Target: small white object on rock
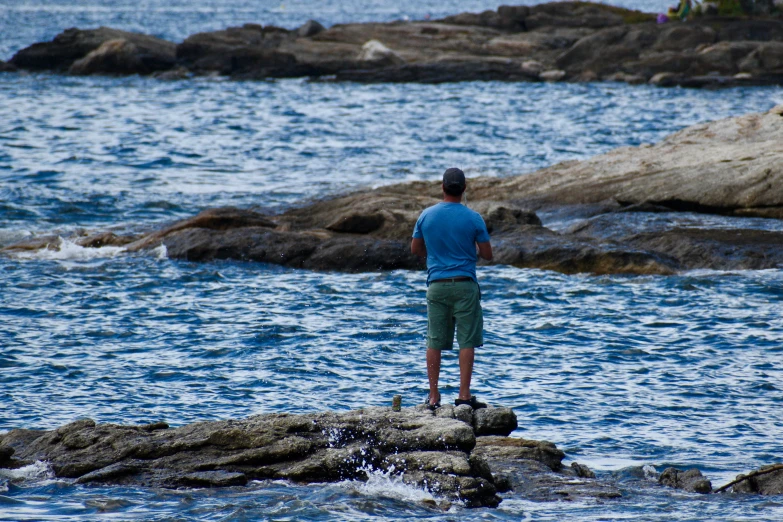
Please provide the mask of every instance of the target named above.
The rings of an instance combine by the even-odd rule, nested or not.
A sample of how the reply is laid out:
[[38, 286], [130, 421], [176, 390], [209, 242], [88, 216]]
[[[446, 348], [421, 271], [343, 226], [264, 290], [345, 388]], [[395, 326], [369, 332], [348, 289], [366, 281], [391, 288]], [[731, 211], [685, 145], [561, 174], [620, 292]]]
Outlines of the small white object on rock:
[[405, 60], [398, 54], [377, 40], [368, 40], [363, 46], [357, 58], [360, 61], [384, 62], [388, 62], [395, 65], [400, 65], [405, 63]]
[[739, 79], [749, 79], [753, 78], [753, 74], [745, 72], [740, 72], [742, 73], [735, 74], [732, 78]]
[[550, 70], [540, 73], [539, 78], [544, 81], [552, 82], [556, 82], [561, 80], [565, 78], [566, 72], [562, 70]]
[[533, 75], [539, 75], [543, 70], [544, 66], [539, 62], [535, 60], [527, 60], [521, 64], [521, 68], [525, 73]]
[[655, 74], [649, 81], [649, 84], [653, 85], [657, 85], [666, 84], [672, 81], [676, 76], [674, 73], [668, 72], [663, 72]]

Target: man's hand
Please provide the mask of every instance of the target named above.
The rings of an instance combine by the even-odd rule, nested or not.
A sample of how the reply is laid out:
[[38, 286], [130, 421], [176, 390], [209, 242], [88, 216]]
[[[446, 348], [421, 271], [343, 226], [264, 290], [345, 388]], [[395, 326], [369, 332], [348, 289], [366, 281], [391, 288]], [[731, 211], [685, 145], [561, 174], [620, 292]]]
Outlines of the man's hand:
[[420, 257], [427, 258], [427, 253], [426, 246], [423, 238], [413, 238], [411, 244], [411, 252], [416, 255]]
[[486, 242], [482, 243], [476, 243], [477, 247], [478, 255], [482, 258], [486, 260], [491, 261], [493, 257], [492, 248], [490, 242]]

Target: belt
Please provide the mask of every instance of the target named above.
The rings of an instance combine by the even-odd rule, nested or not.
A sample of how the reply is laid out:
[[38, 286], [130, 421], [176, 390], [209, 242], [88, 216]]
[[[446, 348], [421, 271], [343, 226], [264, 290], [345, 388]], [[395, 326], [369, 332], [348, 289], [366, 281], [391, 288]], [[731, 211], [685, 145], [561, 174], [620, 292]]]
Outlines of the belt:
[[470, 277], [455, 277], [453, 278], [447, 278], [435, 280], [431, 281], [430, 284], [435, 283], [450, 283], [466, 281], [470, 281], [474, 280]]

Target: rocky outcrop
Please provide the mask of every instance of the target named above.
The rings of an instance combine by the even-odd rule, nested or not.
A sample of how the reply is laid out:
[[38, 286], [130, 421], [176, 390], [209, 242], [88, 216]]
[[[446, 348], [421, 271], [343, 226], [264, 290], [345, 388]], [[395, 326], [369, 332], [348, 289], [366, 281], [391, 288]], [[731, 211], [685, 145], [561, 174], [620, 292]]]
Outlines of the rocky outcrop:
[[567, 205], [578, 206], [593, 206], [611, 203], [627, 208], [637, 205], [655, 205], [669, 209], [733, 215], [783, 218], [783, 105], [763, 114], [755, 114], [692, 126], [668, 137], [658, 144], [631, 148], [623, 148], [580, 162], [567, 162], [527, 175], [473, 185], [472, 197], [482, 199], [503, 193], [535, 210]]
[[37, 43], [16, 53], [11, 60], [12, 64], [20, 69], [39, 70], [67, 71], [78, 61], [83, 59], [109, 42], [115, 42], [94, 55], [74, 72], [117, 74], [146, 74], [154, 71], [170, 69], [175, 63], [175, 44], [155, 37], [102, 27], [92, 30], [68, 29], [54, 38], [51, 42]]
[[67, 71], [71, 74], [78, 75], [105, 74], [117, 75], [138, 74], [150, 74], [157, 71], [169, 69], [174, 64], [174, 48], [170, 46], [169, 48], [162, 47], [160, 51], [168, 51], [154, 55], [147, 54], [142, 51], [133, 43], [124, 39], [118, 39], [105, 42], [82, 58], [74, 62]]
[[712, 492], [712, 486], [710, 481], [704, 477], [698, 469], [693, 469], [685, 471], [672, 467], [668, 467], [659, 477], [659, 483], [663, 485], [677, 489], [682, 489], [689, 492], [707, 494]]
[[772, 465], [764, 466], [750, 473], [738, 475], [736, 479], [714, 491], [718, 492], [722, 492], [730, 490], [736, 493], [745, 493], [767, 495], [783, 495], [783, 464], [779, 463]]
[[[663, 275], [696, 268], [726, 270], [775, 268], [783, 265], [783, 226], [753, 227], [744, 217], [783, 218], [783, 105], [763, 114], [754, 114], [690, 127], [663, 140], [660, 144], [623, 148], [580, 162], [567, 162], [529, 174], [503, 178], [476, 178], [469, 181], [470, 206], [482, 215], [493, 238], [494, 263], [571, 273], [588, 272], [599, 274], [627, 273]], [[213, 209], [140, 237], [121, 237], [104, 231], [72, 239], [84, 246], [121, 246], [129, 251], [145, 251], [165, 246], [169, 257], [200, 261], [227, 259], [264, 262], [308, 269], [362, 271], [423, 268], [425, 262], [409, 253], [410, 235], [420, 211], [441, 201], [439, 182], [415, 182], [367, 190], [319, 201], [272, 216], [242, 209]], [[59, 239], [55, 236], [28, 239], [2, 248], [7, 253], [44, 248], [58, 248]], [[551, 221], [569, 222], [570, 226], [546, 227]], [[718, 224], [708, 215], [722, 215]]]
[[[193, 74], [221, 74], [240, 79], [257, 79], [287, 77], [325, 77], [339, 81], [432, 83], [483, 80], [508, 81], [620, 81], [668, 86], [717, 87], [735, 85], [782, 84], [783, 80], [780, 46], [783, 42], [783, 19], [770, 17], [754, 19], [702, 17], [682, 23], [655, 24], [654, 15], [590, 2], [555, 2], [530, 6], [502, 6], [494, 11], [464, 13], [432, 21], [344, 24], [326, 28], [312, 19], [296, 30], [252, 24], [192, 35], [176, 46], [176, 57], [171, 56], [172, 43], [141, 35], [105, 28], [94, 30], [68, 29], [51, 42], [34, 44], [13, 56], [12, 63], [22, 69], [66, 71], [77, 61], [87, 60], [71, 71], [77, 74], [127, 74], [184, 69]], [[180, 73], [166, 77], [185, 78], [189, 75]], [[106, 43], [125, 39], [125, 45]]]
[[[500, 502], [491, 469], [482, 455], [474, 451], [480, 426], [492, 425], [492, 430], [507, 435], [518, 426], [513, 412], [506, 408], [487, 408], [477, 420], [470, 408], [455, 415], [456, 408], [447, 405], [434, 413], [423, 406], [395, 412], [388, 408], [368, 408], [356, 411], [302, 415], [276, 414], [258, 415], [247, 419], [197, 423], [173, 429], [163, 422], [139, 426], [100, 424], [88, 419], [79, 420], [52, 431], [14, 430], [0, 436], [0, 467], [19, 467], [33, 461], [46, 461], [58, 477], [71, 478], [82, 484], [112, 484], [160, 487], [215, 487], [243, 485], [250, 480], [280, 479], [306, 483], [366, 480], [369, 472], [380, 471], [400, 476], [403, 481], [470, 507], [497, 506]], [[547, 463], [559, 466], [557, 449], [549, 443], [539, 443], [548, 449]], [[524, 458], [535, 460], [539, 455], [531, 454]], [[501, 441], [506, 437], [492, 437]]]

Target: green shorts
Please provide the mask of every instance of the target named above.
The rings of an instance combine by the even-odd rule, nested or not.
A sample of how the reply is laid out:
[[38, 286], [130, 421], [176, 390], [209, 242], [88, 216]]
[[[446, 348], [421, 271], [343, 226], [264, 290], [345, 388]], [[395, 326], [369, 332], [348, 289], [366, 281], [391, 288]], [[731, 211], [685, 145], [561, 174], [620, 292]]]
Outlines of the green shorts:
[[457, 333], [457, 341], [460, 349], [478, 347], [483, 345], [483, 317], [480, 301], [480, 292], [478, 284], [472, 280], [452, 282], [431, 283], [427, 290], [427, 311], [428, 315], [427, 338], [427, 347], [438, 350], [448, 350], [453, 348], [455, 322]]

